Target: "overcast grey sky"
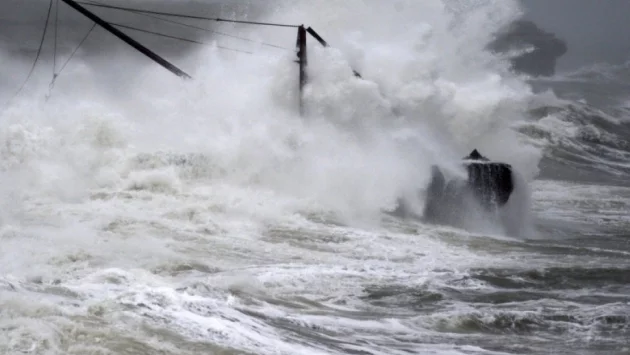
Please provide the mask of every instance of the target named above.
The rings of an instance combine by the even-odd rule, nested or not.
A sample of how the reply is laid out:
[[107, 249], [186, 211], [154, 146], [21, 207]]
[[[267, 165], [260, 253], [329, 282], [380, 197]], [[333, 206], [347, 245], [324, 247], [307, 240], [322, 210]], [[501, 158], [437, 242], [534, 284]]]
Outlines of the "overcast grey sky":
[[[588, 63], [601, 62], [624, 63], [630, 56], [630, 20], [630, 0], [521, 0], [527, 16], [544, 29], [553, 32], [568, 42], [569, 51], [559, 62], [560, 69], [571, 69]], [[0, 45], [5, 47], [26, 46], [36, 49], [47, 10], [48, 0], [0, 0]], [[218, 13], [225, 14], [243, 12], [247, 3], [263, 8], [265, 1], [260, 0], [199, 0], [195, 1], [151, 0], [102, 0], [109, 4], [133, 3], [136, 7], [146, 3], [151, 3], [151, 8], [166, 11], [176, 11], [190, 13]], [[62, 6], [60, 18], [65, 27], [60, 37], [70, 47], [76, 43], [90, 26], [90, 22], [74, 13], [66, 6]], [[147, 35], [135, 34], [146, 45], [161, 53], [165, 51], [181, 51], [185, 45]], [[97, 56], [108, 49], [107, 45], [118, 39], [100, 34], [98, 43], [85, 43], [91, 54]], [[142, 27], [149, 26], [154, 22], [139, 23], [138, 17], [130, 18], [126, 15], [118, 16], [117, 21], [123, 22], [128, 18], [128, 22]], [[183, 30], [178, 27], [166, 27], [161, 23], [157, 29], [173, 34]], [[200, 32], [188, 31], [180, 33], [189, 38]], [[114, 13], [102, 9], [97, 12], [105, 17]]]
[[622, 63], [630, 59], [630, 0], [521, 0], [523, 6], [527, 12], [527, 16], [544, 29], [554, 33], [568, 42], [569, 51], [558, 63], [559, 69], [566, 68], [573, 68], [595, 62]]
[[[50, 0], [0, 0], [0, 46], [15, 52], [16, 47], [29, 48], [34, 52], [38, 47]], [[241, 18], [246, 15], [251, 18], [264, 7], [264, 1], [248, 0], [141, 0], [103, 0], [99, 3], [111, 5], [128, 6], [166, 12], [225, 17], [235, 16]], [[84, 6], [108, 21], [182, 37], [193, 39], [201, 37], [205, 32], [162, 22], [146, 17], [116, 10], [88, 6]], [[63, 42], [61, 46], [67, 46], [66, 51], [74, 47], [91, 27], [92, 22], [79, 14], [68, 6], [60, 2], [59, 11], [59, 33], [58, 40]], [[123, 30], [143, 44], [158, 52], [173, 55], [193, 45], [184, 42], [166, 39], [127, 29]], [[116, 48], [120, 47], [119, 40], [110, 35], [104, 35], [104, 30], [98, 28], [97, 33], [91, 37], [98, 37], [98, 41], [86, 41], [85, 46], [92, 56], [111, 49], [110, 44], [117, 44]], [[198, 26], [212, 29], [213, 23], [185, 21]], [[46, 45], [50, 45], [53, 27], [49, 24]]]

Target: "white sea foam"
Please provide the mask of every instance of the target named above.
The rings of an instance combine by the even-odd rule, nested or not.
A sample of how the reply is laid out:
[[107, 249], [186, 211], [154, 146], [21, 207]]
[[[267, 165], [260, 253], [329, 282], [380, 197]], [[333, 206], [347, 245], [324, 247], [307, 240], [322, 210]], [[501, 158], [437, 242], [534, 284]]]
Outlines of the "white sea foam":
[[[47, 354], [182, 353], [230, 349], [265, 354], [342, 353], [350, 349], [382, 353], [493, 353], [476, 347], [417, 343], [419, 336], [436, 332], [393, 319], [363, 319], [359, 314], [368, 306], [359, 298], [370, 284], [405, 283], [410, 286], [449, 282], [465, 274], [468, 268], [512, 264], [514, 259], [473, 247], [476, 243], [493, 244], [461, 230], [402, 222], [394, 232], [381, 222], [381, 209], [392, 207], [399, 196], [415, 194], [427, 182], [433, 162], [457, 171], [460, 159], [475, 147], [491, 159], [511, 163], [527, 183], [536, 175], [542, 148], [523, 140], [511, 127], [524, 119], [532, 94], [528, 86], [508, 71], [508, 65], [483, 49], [493, 32], [520, 13], [514, 1], [346, 1], [326, 2], [270, 1], [268, 14], [258, 20], [307, 24], [317, 30], [333, 47], [325, 49], [309, 38], [309, 84], [304, 92], [308, 117], [297, 116], [297, 70], [294, 53], [259, 48], [253, 57], [207, 47], [178, 61], [195, 79], [183, 81], [159, 67], [123, 50], [99, 63], [75, 59], [58, 80], [48, 102], [44, 100], [48, 83], [35, 84], [0, 115], [1, 197], [0, 316], [7, 331], [0, 336], [0, 350]], [[295, 30], [225, 25], [223, 31], [294, 47]], [[354, 332], [353, 344], [343, 343], [347, 332]], [[364, 81], [352, 76], [352, 67], [361, 72]], [[96, 32], [93, 42], [105, 36]]]

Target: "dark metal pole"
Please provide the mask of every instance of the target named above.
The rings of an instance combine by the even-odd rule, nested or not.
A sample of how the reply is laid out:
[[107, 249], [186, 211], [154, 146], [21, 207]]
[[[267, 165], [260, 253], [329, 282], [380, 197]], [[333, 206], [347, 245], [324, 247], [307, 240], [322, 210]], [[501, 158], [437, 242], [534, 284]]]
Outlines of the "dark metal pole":
[[[310, 27], [306, 30], [306, 31], [318, 41], [322, 46], [327, 47], [329, 46], [327, 42], [314, 30]], [[356, 70], [352, 69], [355, 76], [355, 77], [362, 78], [362, 76]]]
[[303, 89], [306, 84], [307, 80], [306, 69], [307, 64], [307, 60], [306, 31], [303, 25], [298, 27], [297, 44], [297, 52], [299, 67], [299, 98], [300, 114], [304, 116], [303, 93]]
[[310, 27], [307, 30], [307, 32], [313, 36], [322, 46], [327, 47], [328, 47], [328, 43], [316, 32]]
[[73, 0], [61, 0], [65, 3], [77, 11], [90, 19], [102, 27], [106, 30], [122, 40], [150, 58], [151, 59], [178, 76], [186, 78], [191, 78], [189, 75], [166, 60], [153, 52], [114, 27], [94, 14], [83, 7]]

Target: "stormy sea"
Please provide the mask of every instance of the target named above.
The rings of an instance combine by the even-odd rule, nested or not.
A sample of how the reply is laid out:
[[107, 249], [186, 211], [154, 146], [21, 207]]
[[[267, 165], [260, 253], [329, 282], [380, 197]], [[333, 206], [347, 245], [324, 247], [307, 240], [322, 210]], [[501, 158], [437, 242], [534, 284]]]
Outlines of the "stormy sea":
[[[205, 28], [209, 32], [129, 12], [82, 3], [107, 21], [206, 43], [201, 45], [118, 27], [193, 77], [184, 81], [96, 25], [62, 2], [52, 2], [48, 31], [34, 72], [17, 96], [38, 51], [50, 1], [7, 1], [0, 16], [0, 297], [0, 354], [173, 354], [630, 354], [630, 64], [592, 63], [538, 77], [513, 70], [510, 52], [497, 53], [488, 47], [500, 31], [524, 15], [522, 3], [510, 0], [201, 1], [190, 2], [101, 0], [97, 3], [236, 20], [310, 26], [330, 44], [325, 48], [308, 35], [308, 81], [303, 93], [305, 115], [300, 116], [295, 28], [207, 21], [151, 15]], [[467, 210], [460, 225], [442, 225], [388, 214], [402, 197], [421, 214], [432, 165], [463, 175], [461, 159], [475, 149], [491, 160], [511, 164], [515, 173], [516, 188], [498, 217]]]

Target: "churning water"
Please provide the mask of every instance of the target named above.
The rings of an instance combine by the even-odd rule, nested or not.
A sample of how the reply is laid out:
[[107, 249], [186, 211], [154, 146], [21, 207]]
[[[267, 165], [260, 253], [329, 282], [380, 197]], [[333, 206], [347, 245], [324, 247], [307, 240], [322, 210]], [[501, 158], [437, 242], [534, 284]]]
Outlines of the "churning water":
[[[333, 47], [325, 49], [309, 38], [309, 82], [305, 94], [308, 117], [298, 116], [294, 29], [221, 25], [217, 30], [290, 48], [283, 50], [216, 36], [204, 39], [214, 45], [173, 58], [195, 78], [184, 82], [121, 44], [90, 58], [88, 51], [71, 62], [49, 92], [49, 66], [40, 65], [27, 89], [0, 113], [0, 354], [25, 354], [622, 354], [630, 352], [630, 217], [630, 190], [623, 182], [628, 173], [628, 100], [617, 80], [627, 67], [593, 68], [539, 82], [564, 95], [562, 100], [546, 90], [535, 94], [531, 83], [511, 72], [507, 60], [484, 49], [496, 31], [521, 15], [516, 1], [386, 1], [346, 0], [322, 2], [268, 1], [251, 19], [313, 26]], [[511, 163], [521, 178], [506, 215], [509, 228], [471, 212], [466, 229], [399, 220], [384, 214], [402, 196], [412, 199], [429, 181], [431, 163], [460, 174], [459, 161], [475, 147], [492, 159]], [[3, 56], [3, 92], [13, 90], [28, 67], [7, 52]], [[97, 28], [90, 40], [95, 48], [112, 37]], [[247, 48], [253, 55], [222, 50], [215, 45]], [[222, 13], [223, 17], [249, 14], [246, 6]], [[352, 68], [359, 70], [364, 79], [354, 78]]]

